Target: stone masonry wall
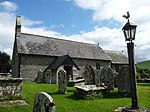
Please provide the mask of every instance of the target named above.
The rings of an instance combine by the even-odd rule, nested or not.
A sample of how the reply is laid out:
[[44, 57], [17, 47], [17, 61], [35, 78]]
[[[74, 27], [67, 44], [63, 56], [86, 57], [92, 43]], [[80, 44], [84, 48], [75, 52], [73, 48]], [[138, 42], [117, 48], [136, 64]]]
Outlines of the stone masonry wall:
[[[40, 70], [42, 71], [50, 64], [55, 60], [56, 60], [57, 57], [42, 56], [32, 55], [21, 55], [21, 59], [20, 72], [20, 78], [24, 78], [26, 82], [27, 81], [34, 81], [36, 79], [37, 75], [37, 74]], [[80, 69], [84, 69], [84, 67], [88, 64], [90, 64], [94, 69], [96, 68], [96, 64], [97, 60], [80, 59], [74, 59], [73, 57], [73, 60]], [[101, 67], [108, 66], [109, 66], [110, 62], [108, 61], [100, 61], [100, 63]]]
[[37, 79], [37, 74], [40, 70], [42, 71], [51, 63], [56, 59], [55, 57], [51, 57], [51, 58], [47, 56], [43, 56], [29, 55], [21, 55], [21, 59], [20, 70], [20, 78], [24, 78], [25, 81], [35, 81], [36, 77]]
[[21, 96], [22, 94], [22, 79], [20, 78], [0, 78], [0, 99], [3, 99], [12, 97]]
[[74, 59], [73, 60], [80, 69], [84, 69], [87, 64], [88, 64], [94, 68], [92, 69], [96, 69], [96, 63], [99, 62], [100, 64], [100, 66], [101, 68], [110, 66], [110, 61], [97, 60], [85, 59], [76, 59], [78, 58]]

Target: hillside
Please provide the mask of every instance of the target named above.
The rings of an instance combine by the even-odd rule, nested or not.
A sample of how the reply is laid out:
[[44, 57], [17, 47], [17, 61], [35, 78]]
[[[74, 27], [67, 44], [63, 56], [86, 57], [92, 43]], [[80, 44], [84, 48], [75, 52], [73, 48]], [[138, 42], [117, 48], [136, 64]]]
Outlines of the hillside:
[[139, 62], [138, 61], [137, 66], [140, 68], [145, 69], [149, 69], [150, 71], [150, 60], [147, 61]]

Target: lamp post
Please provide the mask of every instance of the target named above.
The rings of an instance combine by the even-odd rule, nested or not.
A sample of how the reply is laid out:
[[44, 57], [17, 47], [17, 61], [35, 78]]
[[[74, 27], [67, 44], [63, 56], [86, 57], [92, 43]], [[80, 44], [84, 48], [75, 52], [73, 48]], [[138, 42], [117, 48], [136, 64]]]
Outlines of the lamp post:
[[131, 108], [134, 109], [138, 109], [138, 99], [137, 92], [136, 77], [135, 67], [134, 56], [134, 45], [133, 40], [135, 39], [136, 29], [137, 25], [135, 25], [131, 23], [130, 24], [129, 17], [130, 17], [129, 12], [127, 12], [127, 16], [124, 15], [123, 18], [124, 16], [127, 20], [128, 19], [127, 23], [124, 25], [122, 29], [125, 37], [126, 43], [127, 41], [128, 56], [129, 63], [130, 77], [131, 94], [132, 104]]

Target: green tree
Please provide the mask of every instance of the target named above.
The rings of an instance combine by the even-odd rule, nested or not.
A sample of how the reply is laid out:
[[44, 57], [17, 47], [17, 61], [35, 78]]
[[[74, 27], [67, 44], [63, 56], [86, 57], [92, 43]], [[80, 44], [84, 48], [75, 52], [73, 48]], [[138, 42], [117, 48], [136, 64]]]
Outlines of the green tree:
[[137, 78], [150, 78], [150, 70], [146, 69], [144, 69], [137, 67]]
[[10, 63], [9, 65], [10, 57], [7, 53], [3, 52], [0, 51], [0, 73], [9, 73], [11, 68]]

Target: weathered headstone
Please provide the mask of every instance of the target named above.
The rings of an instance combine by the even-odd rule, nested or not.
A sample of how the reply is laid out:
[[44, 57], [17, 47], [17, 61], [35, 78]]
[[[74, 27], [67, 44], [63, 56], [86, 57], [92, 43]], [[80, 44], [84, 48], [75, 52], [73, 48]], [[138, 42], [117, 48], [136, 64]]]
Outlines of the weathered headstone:
[[37, 93], [35, 97], [34, 102], [33, 112], [55, 112], [55, 106], [53, 98], [51, 96], [44, 92], [41, 92]]
[[95, 71], [95, 84], [98, 85], [102, 82], [100, 82], [101, 71], [97, 69]]
[[102, 67], [100, 79], [101, 83], [102, 83], [106, 84], [104, 85], [107, 86], [109, 90], [113, 90], [114, 88], [114, 83], [113, 72], [111, 68], [109, 67], [104, 67], [103, 69]]
[[131, 93], [130, 82], [130, 77], [129, 68], [126, 64], [125, 66], [120, 67], [118, 76], [117, 77], [118, 91], [118, 92], [122, 93], [129, 94]]
[[85, 83], [85, 85], [90, 85], [95, 84], [95, 76], [94, 69], [92, 67], [92, 65], [91, 67], [88, 63], [85, 67], [83, 75], [84, 75]]
[[58, 73], [58, 92], [62, 94], [68, 93], [67, 92], [67, 76], [66, 71], [61, 69]]
[[40, 82], [41, 84], [43, 80], [43, 76], [42, 71], [38, 71], [36, 81], [39, 85]]
[[118, 85], [117, 78], [119, 73], [115, 71], [113, 71], [114, 81], [114, 86], [117, 87], [118, 87]]
[[51, 75], [52, 73], [50, 69], [47, 69], [47, 70], [43, 72], [41, 71], [40, 70], [37, 74], [37, 77], [35, 81], [38, 83], [42, 83], [51, 84]]
[[52, 73], [50, 69], [47, 69], [44, 75], [44, 83], [51, 84], [51, 75]]

